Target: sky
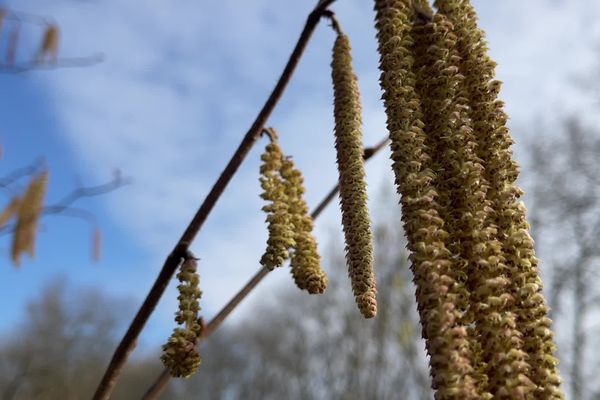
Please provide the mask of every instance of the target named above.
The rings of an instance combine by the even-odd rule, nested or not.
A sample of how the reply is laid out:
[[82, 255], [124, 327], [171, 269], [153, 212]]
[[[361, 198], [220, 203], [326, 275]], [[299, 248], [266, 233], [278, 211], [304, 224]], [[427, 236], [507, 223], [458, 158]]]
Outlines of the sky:
[[[275, 83], [315, 1], [277, 2], [267, 0], [214, 2], [147, 0], [143, 3], [126, 0], [0, 0], [0, 6], [53, 19], [61, 28], [60, 57], [78, 57], [103, 52], [105, 62], [85, 68], [70, 68], [0, 75], [0, 142], [5, 152], [0, 164], [0, 177], [43, 156], [51, 172], [48, 203], [56, 202], [80, 184], [93, 185], [109, 181], [117, 168], [133, 183], [109, 194], [77, 203], [96, 215], [103, 235], [102, 260], [97, 264], [90, 261], [90, 227], [80, 220], [57, 216], [44, 219], [35, 260], [26, 259], [17, 270], [5, 256], [0, 281], [0, 332], [8, 332], [22, 316], [25, 304], [52, 280], [62, 276], [77, 286], [100, 287], [111, 295], [124, 298], [134, 314], [152, 284], [164, 260], [252, 122]], [[577, 79], [595, 67], [600, 39], [600, 3], [596, 0], [473, 0], [504, 86], [501, 96], [506, 102], [518, 157], [524, 157], [527, 140], [543, 140], [532, 127], [541, 120], [550, 128], [566, 115], [592, 107]], [[258, 181], [259, 157], [266, 143], [263, 139], [254, 148], [207, 221], [191, 248], [200, 258], [203, 311], [208, 319], [257, 271], [267, 236]], [[268, 123], [279, 131], [282, 148], [304, 172], [309, 206], [315, 206], [337, 180], [334, 149], [332, 93], [329, 63], [335, 34], [324, 22], [318, 27], [290, 85]], [[385, 115], [381, 101], [372, 1], [338, 0], [332, 6], [351, 41], [363, 102], [364, 144], [373, 145], [386, 136]], [[172, 330], [177, 295], [172, 284], [142, 335], [142, 343], [156, 344], [164, 340]], [[384, 187], [393, 187], [387, 149], [367, 166], [371, 210], [374, 215], [386, 214], [377, 204]], [[340, 210], [333, 203], [315, 225], [322, 254], [326, 249], [332, 233], [339, 240]], [[291, 284], [288, 271], [279, 270], [269, 276], [232, 317], [246, 314], [255, 300], [269, 297], [272, 287]], [[34, 47], [39, 27], [25, 27], [24, 49]], [[0, 239], [0, 250], [8, 256], [9, 240]], [[0, 55], [5, 49], [5, 41], [0, 40]]]

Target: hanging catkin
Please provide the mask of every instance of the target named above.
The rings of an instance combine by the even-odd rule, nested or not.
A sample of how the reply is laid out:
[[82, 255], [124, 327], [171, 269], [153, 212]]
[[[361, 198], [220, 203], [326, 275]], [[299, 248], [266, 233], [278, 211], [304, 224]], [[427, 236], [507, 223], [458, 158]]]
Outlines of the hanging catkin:
[[38, 52], [37, 59], [37, 64], [43, 64], [47, 58], [49, 62], [53, 63], [57, 62], [59, 42], [59, 29], [57, 25], [51, 24], [46, 27], [40, 48]]
[[423, 65], [419, 71], [420, 81], [418, 85], [423, 103], [426, 131], [432, 151], [437, 178], [435, 182], [443, 212], [449, 236], [449, 249], [456, 255], [457, 265], [462, 267], [468, 287], [473, 288], [469, 301], [470, 305], [464, 317], [470, 325], [469, 336], [474, 349], [474, 364], [477, 382], [485, 397], [512, 399], [525, 398], [536, 388], [529, 378], [530, 368], [526, 361], [527, 355], [522, 349], [522, 334], [515, 328], [516, 317], [512, 310], [515, 298], [509, 294], [509, 281], [506, 277], [507, 268], [502, 254], [501, 243], [496, 239], [497, 230], [491, 219], [493, 215], [492, 204], [486, 197], [488, 185], [483, 175], [483, 167], [476, 153], [476, 141], [468, 114], [468, 106], [464, 91], [464, 77], [458, 70], [459, 59], [456, 47], [457, 40], [452, 25], [443, 15], [437, 14], [429, 25], [431, 29], [421, 29], [422, 40], [429, 40], [425, 53], [417, 55]]
[[13, 237], [11, 256], [15, 265], [20, 265], [20, 258], [22, 253], [26, 253], [33, 257], [35, 252], [35, 241], [39, 219], [43, 210], [43, 206], [48, 178], [48, 171], [46, 170], [37, 176], [32, 178], [28, 187], [20, 203], [15, 230]]
[[341, 211], [346, 244], [346, 256], [352, 288], [359, 310], [365, 318], [373, 318], [377, 313], [376, 293], [376, 284], [373, 263], [372, 237], [368, 212], [362, 141], [362, 126], [360, 98], [357, 80], [352, 68], [351, 50], [349, 40], [344, 34], [340, 33], [334, 43], [332, 66], [332, 75], [334, 91], [335, 143], [339, 176]]
[[518, 167], [512, 156], [511, 146], [513, 142], [506, 125], [507, 117], [503, 109], [503, 103], [497, 99], [501, 83], [495, 80], [495, 63], [490, 59], [483, 32], [478, 28], [476, 12], [468, 0], [436, 1], [439, 11], [447, 16], [454, 26], [458, 41], [458, 49], [461, 59], [460, 70], [465, 76], [466, 96], [469, 102], [477, 145], [477, 155], [482, 159], [486, 178], [489, 184], [487, 196], [495, 211], [494, 221], [498, 228], [498, 238], [501, 243], [506, 267], [505, 277], [510, 283], [510, 295], [516, 300], [510, 305], [517, 317], [516, 326], [523, 336], [523, 349], [528, 355], [528, 361], [532, 368], [530, 378], [537, 387], [534, 397], [542, 399], [561, 399], [565, 397], [560, 389], [561, 380], [557, 368], [558, 360], [554, 357], [555, 347], [548, 311], [542, 292], [542, 283], [540, 278], [532, 239], [528, 232], [529, 228], [525, 215], [525, 208], [519, 199], [523, 192], [515, 183], [518, 176]]
[[192, 257], [188, 257], [182, 264], [177, 277], [180, 282], [178, 286], [179, 296], [179, 310], [176, 314], [176, 322], [184, 327], [175, 328], [167, 343], [163, 347], [163, 353], [161, 360], [172, 376], [177, 377], [187, 377], [196, 372], [201, 362], [201, 359], [197, 349], [197, 345], [202, 332], [202, 327], [201, 320], [198, 315], [200, 310], [199, 301], [202, 293], [199, 287], [199, 277], [197, 271], [197, 260]]
[[2, 211], [0, 214], [0, 228], [3, 228], [11, 218], [17, 215], [20, 208], [21, 202], [21, 198], [15, 195], [8, 204]]
[[432, 163], [427, 146], [420, 101], [415, 91], [416, 79], [414, 68], [414, 43], [411, 29], [415, 16], [410, 0], [376, 0], [375, 5], [380, 57], [381, 83], [391, 141], [393, 166], [397, 186], [401, 197], [404, 227], [407, 236], [412, 270], [417, 290], [416, 294], [419, 313], [428, 352], [436, 399], [477, 399], [486, 398], [479, 392], [472, 363], [472, 355], [466, 326], [461, 321], [463, 311], [456, 307], [468, 294], [462, 274], [453, 263], [452, 254], [445, 245], [448, 235], [443, 228], [444, 222], [439, 213], [439, 205], [436, 201], [437, 193], [432, 184], [436, 176], [431, 169]]
[[262, 265], [272, 270], [276, 267], [282, 266], [286, 259], [289, 258], [289, 250], [294, 244], [294, 232], [290, 217], [289, 208], [285, 191], [285, 185], [280, 175], [283, 160], [283, 156], [280, 148], [275, 140], [267, 145], [265, 151], [261, 156], [262, 164], [260, 168], [261, 175], [260, 180], [261, 186], [263, 190], [261, 197], [271, 203], [263, 206], [262, 210], [267, 213], [267, 220], [269, 234], [267, 242], [267, 247], [260, 261]]
[[7, 12], [5, 9], [1, 8], [0, 9], [0, 40], [2, 39], [3, 35], [5, 19], [6, 19]]
[[282, 160], [280, 173], [284, 182], [286, 199], [289, 214], [294, 233], [294, 245], [290, 264], [293, 278], [297, 286], [302, 290], [306, 290], [311, 294], [319, 294], [324, 292], [327, 286], [327, 278], [320, 266], [320, 257], [317, 250], [317, 242], [312, 233], [313, 227], [313, 221], [308, 211], [308, 207], [303, 197], [304, 189], [303, 179], [301, 171], [295, 167], [293, 161], [287, 157]]

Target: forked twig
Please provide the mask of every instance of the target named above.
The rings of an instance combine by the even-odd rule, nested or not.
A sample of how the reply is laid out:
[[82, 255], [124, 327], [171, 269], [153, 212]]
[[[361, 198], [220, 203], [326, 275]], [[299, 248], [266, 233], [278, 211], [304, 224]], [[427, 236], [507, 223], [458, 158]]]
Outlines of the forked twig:
[[[95, 186], [83, 187], [78, 187], [58, 202], [50, 205], [45, 206], [42, 210], [42, 215], [61, 215], [83, 219], [93, 225], [96, 221], [94, 215], [90, 212], [86, 210], [72, 207], [72, 204], [83, 198], [97, 196], [108, 193], [128, 184], [130, 182], [118, 175], [109, 182]], [[16, 171], [6, 178], [6, 182], [14, 181], [14, 178], [34, 173], [39, 167], [35, 163], [33, 166], [24, 168]], [[0, 228], [0, 235], [2, 235], [14, 232], [15, 224], [4, 226]]]
[[109, 398], [130, 352], [132, 351], [139, 335], [163, 294], [168, 284], [180, 263], [183, 256], [198, 233], [216, 203], [241, 164], [260, 135], [269, 117], [282, 95], [324, 11], [335, 0], [321, 0], [309, 15], [303, 30], [291, 55], [275, 87], [227, 165], [217, 180], [174, 248], [165, 261], [160, 272], [148, 294], [114, 353], [93, 398], [95, 400], [105, 400]]
[[[218, 329], [223, 322], [248, 294], [250, 294], [267, 275], [270, 271], [267, 267], [262, 267], [244, 286], [212, 319], [204, 328], [199, 343], [200, 343]], [[157, 398], [164, 390], [171, 379], [171, 375], [167, 369], [164, 369], [144, 395], [141, 400], [152, 400]], [[312, 212], [311, 216], [313, 220], [317, 218], [336, 196], [339, 190], [339, 184], [337, 184], [331, 190]], [[367, 161], [383, 148], [388, 143], [389, 139], [385, 138], [376, 145], [365, 149], [363, 159]]]

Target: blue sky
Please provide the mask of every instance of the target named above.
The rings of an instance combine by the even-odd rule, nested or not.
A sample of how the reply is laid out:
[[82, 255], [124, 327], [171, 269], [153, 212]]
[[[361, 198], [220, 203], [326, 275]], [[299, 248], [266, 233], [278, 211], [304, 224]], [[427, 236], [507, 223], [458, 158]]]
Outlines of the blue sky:
[[[148, 0], [143, 3], [126, 0], [14, 0], [1, 3], [10, 8], [53, 17], [62, 29], [61, 56], [68, 57], [103, 52], [107, 61], [89, 68], [31, 72], [18, 75], [0, 75], [0, 140], [6, 153], [0, 164], [0, 175], [44, 155], [51, 172], [48, 201], [56, 201], [71, 190], [78, 180], [90, 185], [108, 181], [117, 167], [135, 183], [105, 196], [80, 202], [98, 217], [103, 234], [103, 258], [97, 265], [90, 262], [90, 230], [84, 222], [55, 216], [44, 221], [35, 260], [26, 260], [20, 269], [12, 268], [6, 256], [0, 282], [0, 332], [9, 330], [21, 314], [25, 303], [55, 276], [67, 276], [72, 283], [99, 286], [114, 295], [129, 298], [133, 310], [138, 307], [168, 253], [232, 153], [273, 86], [315, 0], [280, 3], [268, 0], [215, 2]], [[583, 111], [590, 103], [573, 84], [576, 77], [593, 67], [596, 55], [592, 43], [600, 43], [600, 26], [594, 16], [600, 15], [600, 3], [596, 0], [505, 0], [500, 2], [474, 1], [498, 66], [498, 77], [505, 82], [503, 92], [520, 156], [534, 122], [541, 119], [551, 126], [563, 113]], [[200, 258], [205, 316], [210, 317], [257, 270], [266, 237], [258, 185], [258, 158], [264, 144], [257, 145], [235, 177], [192, 247]], [[289, 88], [268, 124], [279, 130], [284, 151], [292, 155], [305, 174], [308, 204], [315, 205], [337, 179], [333, 143], [332, 93], [329, 66], [334, 33], [324, 22], [317, 30]], [[352, 41], [355, 65], [363, 96], [365, 144], [373, 144], [385, 136], [385, 117], [380, 98], [372, 1], [338, 0], [332, 7]], [[168, 337], [177, 300], [172, 284], [142, 338], [152, 342]], [[376, 201], [383, 185], [392, 185], [387, 152], [367, 166], [372, 213], [381, 214]], [[333, 204], [316, 224], [322, 251], [341, 218]], [[256, 297], [267, 296], [274, 285], [291, 285], [287, 271], [276, 271], [236, 313], [241, 316]], [[0, 241], [0, 249], [6, 253], [10, 244], [5, 238]]]

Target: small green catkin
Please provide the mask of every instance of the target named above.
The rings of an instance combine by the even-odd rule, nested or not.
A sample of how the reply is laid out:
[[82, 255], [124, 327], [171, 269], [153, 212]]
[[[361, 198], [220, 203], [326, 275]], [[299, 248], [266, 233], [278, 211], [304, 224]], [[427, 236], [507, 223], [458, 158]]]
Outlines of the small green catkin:
[[308, 207], [303, 197], [305, 191], [301, 171], [296, 168], [292, 160], [286, 157], [282, 160], [281, 176], [284, 181], [286, 198], [290, 220], [293, 226], [295, 242], [291, 256], [291, 272], [296, 285], [302, 290], [306, 290], [311, 294], [322, 294], [326, 289], [328, 281], [320, 266], [320, 257], [318, 253], [316, 240], [313, 234], [313, 220], [309, 214]]
[[[511, 307], [516, 315], [516, 328], [521, 332], [523, 339], [523, 349], [527, 354], [532, 371], [530, 377], [536, 388], [532, 398], [559, 400], [565, 398], [560, 388], [561, 380], [557, 369], [558, 361], [554, 355], [556, 349], [551, 328], [551, 321], [548, 316], [549, 311], [542, 293], [542, 283], [539, 275], [538, 264], [523, 205], [519, 199], [523, 192], [515, 183], [519, 173], [518, 165], [513, 159], [511, 148], [513, 141], [506, 126], [507, 118], [502, 101], [498, 100], [500, 82], [495, 79], [495, 62], [489, 57], [484, 32], [478, 27], [476, 12], [468, 0], [439, 0], [435, 2], [440, 12], [447, 16], [454, 26], [458, 40], [457, 47], [462, 60], [458, 68], [465, 76], [465, 86], [477, 143], [477, 155], [482, 159], [489, 188], [487, 195], [495, 212], [494, 221], [498, 228], [498, 238], [501, 244], [507, 270], [505, 274], [510, 283], [509, 292], [515, 300]], [[527, 392], [507, 394], [513, 398], [529, 398]]]
[[270, 270], [282, 266], [285, 260], [289, 258], [289, 250], [294, 244], [294, 229], [290, 218], [289, 207], [285, 190], [285, 184], [280, 175], [283, 159], [283, 154], [278, 144], [274, 141], [267, 145], [265, 151], [261, 156], [262, 164], [260, 168], [261, 177], [260, 181], [263, 192], [261, 196], [264, 200], [269, 201], [269, 204], [263, 206], [262, 210], [267, 213], [266, 221], [268, 224], [268, 230], [269, 234], [267, 242], [267, 247], [260, 261], [262, 265]]
[[345, 35], [340, 33], [335, 41], [332, 64], [332, 75], [334, 91], [335, 143], [339, 176], [341, 211], [346, 244], [346, 256], [352, 288], [358, 308], [365, 318], [372, 318], [377, 314], [376, 283], [373, 262], [372, 236], [368, 211], [362, 140], [362, 125], [360, 97], [357, 79], [352, 68], [351, 50], [349, 40]]
[[202, 293], [199, 287], [199, 276], [197, 272], [197, 259], [190, 257], [183, 262], [177, 277], [180, 282], [178, 289], [179, 310], [176, 314], [175, 321], [184, 327], [175, 328], [167, 343], [163, 347], [163, 354], [160, 359], [173, 377], [188, 377], [195, 373], [200, 365], [201, 359], [196, 346], [202, 334], [202, 322], [198, 315], [200, 310], [199, 301]]

